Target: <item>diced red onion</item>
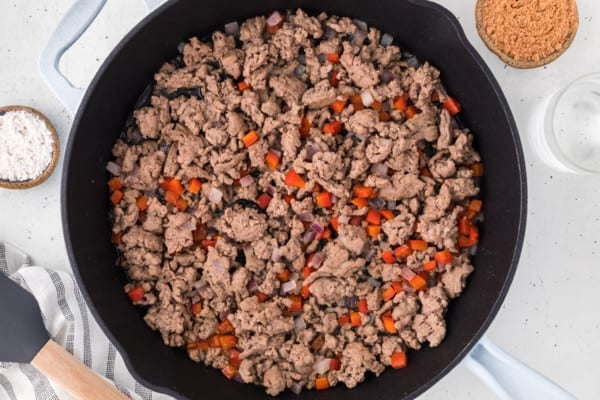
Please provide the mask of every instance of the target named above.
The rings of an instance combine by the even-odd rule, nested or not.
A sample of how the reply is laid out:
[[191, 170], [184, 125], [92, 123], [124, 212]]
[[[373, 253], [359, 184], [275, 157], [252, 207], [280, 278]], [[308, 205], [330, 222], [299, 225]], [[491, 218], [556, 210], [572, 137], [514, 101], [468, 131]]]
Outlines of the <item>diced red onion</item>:
[[290, 392], [291, 390], [294, 394], [298, 395], [300, 394], [302, 390], [302, 386], [300, 383], [296, 382], [295, 382], [290, 385]]
[[301, 65], [306, 65], [306, 55], [303, 53], [302, 53], [298, 55], [297, 59]]
[[420, 64], [416, 56], [412, 55], [411, 56], [407, 58], [407, 64], [411, 67], [417, 68], [419, 65]]
[[303, 237], [303, 242], [304, 244], [308, 244], [312, 242], [315, 238], [315, 231], [311, 230], [307, 230], [309, 231], [306, 231]]
[[358, 307], [358, 296], [354, 295], [355, 296], [346, 296], [344, 300], [345, 306], [348, 308], [354, 309]]
[[254, 179], [251, 175], [247, 175], [239, 179], [239, 181], [241, 186], [244, 187], [250, 186], [253, 183]]
[[331, 361], [330, 358], [325, 358], [318, 360], [314, 365], [314, 369], [318, 375], [322, 375], [328, 372], [330, 368]]
[[287, 282], [286, 282], [281, 285], [282, 293], [285, 294], [290, 292], [296, 289], [297, 285], [296, 281], [295, 280], [291, 280]]
[[389, 34], [388, 33], [384, 33], [382, 36], [380, 41], [381, 45], [386, 46], [387, 46], [391, 45], [393, 41], [393, 37]]
[[376, 163], [371, 166], [371, 172], [378, 175], [383, 177], [387, 177], [387, 175], [389, 168], [386, 164]]
[[383, 209], [387, 204], [387, 203], [384, 199], [378, 198], [374, 198], [376, 199], [369, 200], [369, 204], [371, 208], [379, 209]]
[[210, 188], [210, 190], [208, 196], [210, 202], [214, 203], [218, 203], [221, 201], [223, 194], [221, 191], [215, 188]]
[[389, 201], [388, 201], [387, 205], [390, 210], [394, 210], [396, 207], [396, 201], [391, 200]]
[[248, 383], [246, 382], [245, 382], [240, 373], [238, 373], [240, 372], [236, 373], [233, 379], [238, 382], [241, 383]]
[[217, 258], [212, 262], [212, 266], [214, 269], [216, 273], [220, 275], [225, 273], [225, 269], [223, 265], [221, 260]]
[[206, 286], [207, 285], [200, 280], [193, 282], [193, 285], [195, 289], [199, 289], [204, 286]]
[[317, 145], [313, 143], [309, 143], [311, 144], [307, 144], [306, 149], [306, 154], [307, 160], [312, 161], [313, 156], [317, 153], [320, 152], [320, 147]]
[[380, 75], [380, 80], [384, 83], [388, 83], [393, 80], [394, 76], [393, 72], [389, 70], [384, 70]]
[[314, 215], [310, 213], [299, 213], [301, 214], [297, 214], [299, 220], [305, 222], [310, 222], [314, 221]]
[[331, 196], [331, 200], [332, 204], [336, 204], [339, 200], [340, 199], [336, 196], [332, 194]]
[[319, 268], [321, 265], [323, 261], [322, 257], [320, 253], [315, 253], [314, 255], [308, 264], [309, 267]]
[[267, 185], [266, 191], [265, 189], [266, 193], [267, 193], [272, 196], [274, 195], [276, 191], [276, 187], [271, 185], [269, 185], [268, 187]]
[[237, 21], [233, 21], [224, 25], [224, 29], [226, 34], [235, 36], [239, 34], [240, 30], [240, 29], [239, 25]]
[[323, 231], [323, 227], [317, 222], [313, 222], [315, 223], [311, 224], [310, 229], [315, 232], [319, 233]]
[[360, 30], [364, 31], [368, 31], [368, 25], [364, 21], [357, 19], [353, 19], [353, 24], [357, 26]]
[[266, 20], [266, 22], [267, 26], [272, 27], [278, 26], [283, 20], [283, 18], [279, 12], [275, 10]]
[[342, 224], [347, 224], [350, 220], [350, 218], [348, 216], [344, 215], [340, 215], [338, 218], [338, 222]]
[[325, 62], [327, 60], [327, 56], [325, 54], [321, 53], [317, 55], [317, 57], [319, 61], [321, 64]]
[[403, 291], [407, 292], [408, 293], [414, 293], [415, 291], [415, 289], [407, 283], [406, 282], [402, 282]]
[[305, 72], [306, 68], [304, 65], [300, 64], [301, 65], [298, 65], [294, 71], [294, 75], [297, 77], [301, 77]]
[[368, 35], [367, 31], [359, 29], [359, 30], [356, 31], [353, 37], [353, 43], [357, 45], [362, 45], [362, 44], [367, 37]]
[[282, 153], [281, 152], [281, 151], [273, 149], [270, 149], [270, 153], [271, 152], [276, 155], [277, 155], [277, 157], [281, 158]]
[[109, 161], [107, 164], [106, 168], [112, 175], [116, 176], [120, 176], [121, 171], [121, 167], [119, 165], [112, 161]]
[[227, 318], [229, 314], [229, 312], [228, 311], [224, 311], [219, 313], [219, 318], [221, 321], [225, 321]]
[[402, 277], [409, 281], [416, 276], [415, 272], [414, 272], [409, 268], [405, 266], [401, 269], [401, 273]]
[[258, 288], [258, 284], [256, 280], [252, 279], [250, 279], [247, 285], [247, 289], [250, 293], [254, 293]]
[[370, 276], [367, 280], [368, 283], [374, 287], [379, 287], [381, 286], [381, 282], [380, 281], [375, 279], [371, 277]]
[[375, 256], [376, 252], [376, 250], [372, 248], [371, 248], [365, 253], [365, 257], [364, 255], [366, 261], [370, 261]]
[[374, 101], [373, 97], [369, 89], [366, 89], [361, 93], [361, 97], [363, 104], [365, 107], [369, 107]]
[[337, 34], [337, 32], [331, 28], [327, 28], [327, 29], [324, 35], [324, 39], [330, 39], [336, 36]]
[[195, 294], [197, 295], [194, 295], [191, 299], [192, 304], [200, 302], [201, 299], [199, 295]]
[[474, 245], [470, 247], [468, 252], [469, 252], [470, 255], [474, 256], [476, 253], [478, 249], [478, 246], [476, 245]]
[[181, 229], [187, 231], [192, 231], [196, 230], [196, 224], [195, 224], [191, 222], [186, 222], [180, 226]]
[[273, 262], [277, 262], [280, 261], [281, 257], [279, 248], [277, 247], [278, 248], [274, 248], [272, 254], [271, 259]]
[[207, 286], [203, 286], [197, 289], [197, 290], [200, 297], [205, 298], [209, 298], [211, 295], [211, 289]]
[[296, 332], [299, 332], [307, 328], [304, 320], [302, 316], [298, 316], [295, 320], [294, 323], [294, 327]]

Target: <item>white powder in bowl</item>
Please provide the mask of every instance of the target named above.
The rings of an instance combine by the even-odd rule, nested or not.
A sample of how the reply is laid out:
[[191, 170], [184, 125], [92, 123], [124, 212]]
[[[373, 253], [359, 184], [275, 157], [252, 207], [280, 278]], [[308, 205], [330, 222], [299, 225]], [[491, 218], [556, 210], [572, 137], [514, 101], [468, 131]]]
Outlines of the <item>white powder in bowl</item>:
[[50, 164], [54, 152], [52, 134], [45, 122], [36, 115], [25, 111], [9, 111], [0, 115], [0, 179], [11, 181], [24, 181], [33, 179], [41, 175]]

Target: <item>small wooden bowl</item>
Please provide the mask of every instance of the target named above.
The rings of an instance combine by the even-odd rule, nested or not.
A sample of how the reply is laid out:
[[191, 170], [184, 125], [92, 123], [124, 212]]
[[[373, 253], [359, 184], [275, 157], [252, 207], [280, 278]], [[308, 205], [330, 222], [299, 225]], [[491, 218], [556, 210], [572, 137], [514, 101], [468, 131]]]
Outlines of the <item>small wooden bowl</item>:
[[0, 107], [0, 114], [12, 111], [24, 111], [35, 115], [41, 119], [44, 122], [51, 133], [53, 144], [53, 152], [51, 161], [42, 174], [32, 179], [23, 181], [13, 181], [0, 179], [0, 187], [10, 189], [26, 189], [31, 188], [40, 184], [47, 180], [54, 170], [59, 158], [59, 139], [56, 130], [47, 117], [37, 110], [24, 106], [8, 106], [4, 107]]

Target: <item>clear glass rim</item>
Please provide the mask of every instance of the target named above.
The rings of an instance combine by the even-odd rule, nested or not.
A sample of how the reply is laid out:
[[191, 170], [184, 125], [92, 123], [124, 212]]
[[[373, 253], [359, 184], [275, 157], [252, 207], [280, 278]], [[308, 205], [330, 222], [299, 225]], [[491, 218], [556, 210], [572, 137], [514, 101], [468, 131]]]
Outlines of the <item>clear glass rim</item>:
[[591, 169], [583, 166], [566, 155], [562, 148], [558, 144], [558, 139], [554, 127], [554, 119], [557, 109], [558, 102], [569, 89], [581, 81], [590, 80], [590, 78], [597, 78], [600, 82], [600, 72], [592, 72], [581, 76], [573, 80], [558, 91], [553, 97], [547, 111], [545, 121], [544, 128], [546, 131], [546, 135], [551, 135], [554, 145], [550, 146], [552, 152], [556, 152], [555, 156], [568, 168], [581, 173], [592, 174], [596, 174], [600, 173], [600, 169]]

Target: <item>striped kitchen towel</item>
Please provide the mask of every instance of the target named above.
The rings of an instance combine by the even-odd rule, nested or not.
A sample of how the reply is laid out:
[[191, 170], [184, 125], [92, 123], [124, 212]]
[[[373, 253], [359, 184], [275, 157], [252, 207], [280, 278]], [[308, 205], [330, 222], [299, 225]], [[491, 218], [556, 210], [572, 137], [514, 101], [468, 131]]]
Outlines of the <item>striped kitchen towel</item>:
[[[55, 341], [61, 345], [95, 371], [113, 381], [117, 388], [132, 399], [149, 400], [171, 399], [171, 397], [151, 391], [137, 382], [129, 372], [117, 350], [108, 340], [98, 325], [84, 302], [83, 298], [72, 276], [66, 272], [54, 271], [37, 266], [30, 266], [28, 256], [12, 246], [0, 241], [0, 273], [4, 273], [33, 294], [40, 306], [46, 328]], [[72, 398], [30, 365], [0, 362], [0, 400], [66, 400]]]

